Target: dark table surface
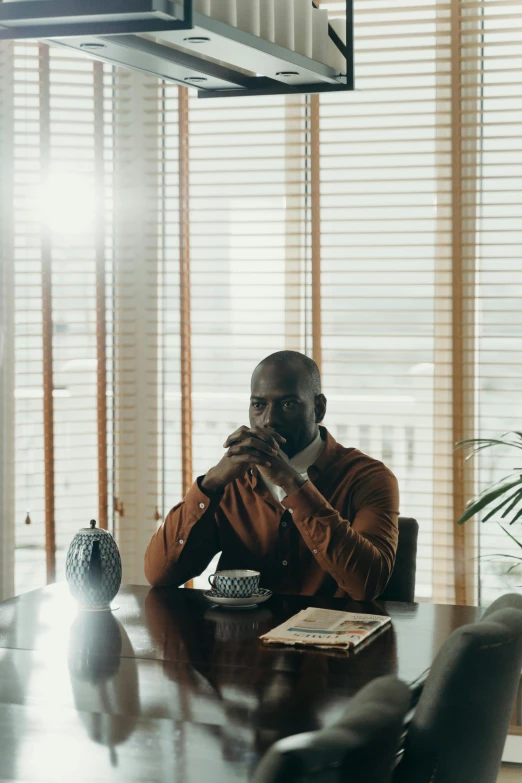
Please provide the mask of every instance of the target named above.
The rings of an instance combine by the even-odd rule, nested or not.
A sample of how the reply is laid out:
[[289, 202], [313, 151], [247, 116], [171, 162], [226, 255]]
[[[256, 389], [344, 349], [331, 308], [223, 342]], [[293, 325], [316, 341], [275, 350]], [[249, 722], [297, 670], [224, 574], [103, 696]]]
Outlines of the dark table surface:
[[[119, 607], [112, 613], [78, 613], [65, 584], [61, 583], [0, 603], [0, 780], [31, 781], [147, 782], [192, 783], [248, 781], [260, 756], [273, 741], [285, 735], [321, 727], [336, 718], [359, 688], [377, 676], [394, 673], [412, 685], [429, 667], [437, 651], [454, 627], [477, 619], [481, 611], [473, 607], [388, 603], [361, 604], [346, 600], [275, 596], [257, 609], [243, 613], [211, 608], [199, 590], [154, 589], [138, 586], [123, 587], [112, 605]], [[393, 626], [357, 653], [345, 654], [265, 647], [258, 641], [258, 636], [309, 605], [391, 615]]]

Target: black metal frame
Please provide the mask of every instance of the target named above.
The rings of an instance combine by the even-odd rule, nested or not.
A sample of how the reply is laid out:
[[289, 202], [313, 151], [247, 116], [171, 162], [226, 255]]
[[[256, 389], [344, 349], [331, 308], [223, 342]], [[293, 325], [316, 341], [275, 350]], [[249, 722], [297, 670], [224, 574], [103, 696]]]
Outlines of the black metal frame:
[[[51, 35], [53, 39], [87, 35], [96, 36], [161, 32], [165, 30], [185, 30], [193, 28], [194, 0], [177, 0], [183, 5], [183, 18], [176, 17], [174, 12], [175, 4], [172, 0], [24, 0], [20, 2], [0, 2], [0, 39], [49, 39], [49, 23], [44, 21], [51, 19], [56, 25]], [[4, 26], [15, 20], [21, 21], [20, 25]], [[25, 24], [30, 19], [38, 19], [39, 23]]]
[[[350, 91], [354, 89], [353, 0], [346, 0], [346, 45], [329, 25], [329, 36], [346, 60], [346, 74], [337, 74], [330, 68], [270, 42], [195, 12], [193, 0], [24, 0], [20, 2], [0, 2], [0, 39], [44, 39], [50, 43], [76, 49], [102, 60], [154, 74], [161, 78], [194, 87], [199, 79], [210, 78], [213, 86], [198, 88], [198, 97], [206, 98]], [[212, 62], [192, 51], [184, 51], [167, 44], [184, 45], [185, 38], [176, 38], [176, 31], [192, 30], [196, 27], [209, 35], [208, 42], [218, 46], [224, 42], [236, 47], [236, 54], [247, 46], [261, 64], [278, 64], [278, 70], [293, 71], [307, 83], [289, 83], [270, 76], [248, 76], [235, 69]], [[142, 38], [139, 34], [151, 34], [164, 39], [165, 43]], [[219, 60], [223, 59], [210, 51], [210, 55]], [[251, 68], [262, 74], [262, 67]]]

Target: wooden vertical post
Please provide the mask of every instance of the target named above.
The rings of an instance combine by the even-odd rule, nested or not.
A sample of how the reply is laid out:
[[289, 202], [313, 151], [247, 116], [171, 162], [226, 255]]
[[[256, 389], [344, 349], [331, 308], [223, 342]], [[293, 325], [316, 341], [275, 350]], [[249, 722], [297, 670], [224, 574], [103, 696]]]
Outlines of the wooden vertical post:
[[[476, 250], [477, 166], [478, 147], [476, 138], [467, 136], [463, 127], [463, 113], [467, 124], [473, 118], [479, 125], [480, 72], [466, 72], [462, 66], [461, 47], [464, 22], [466, 36], [476, 34], [477, 45], [481, 39], [480, 22], [476, 22], [475, 11], [471, 11], [470, 20], [466, 22], [465, 12], [459, 0], [452, 0], [451, 9], [452, 179], [452, 327], [453, 393], [453, 443], [475, 436], [475, 360]], [[476, 542], [475, 525], [454, 526], [454, 548], [455, 604], [474, 604], [478, 597], [476, 587]], [[455, 523], [465, 510], [467, 502], [475, 492], [475, 466], [465, 461], [465, 455], [461, 449], [453, 452], [453, 498]]]
[[96, 60], [93, 64], [94, 94], [94, 124], [95, 128], [94, 143], [95, 188], [95, 242], [96, 264], [96, 328], [97, 350], [97, 433], [98, 455], [98, 491], [99, 497], [98, 526], [103, 529], [108, 529], [108, 480], [107, 457], [107, 393], [106, 344], [106, 297], [105, 275], [106, 269], [105, 246], [105, 183], [104, 160], [104, 65]]
[[14, 595], [15, 531], [15, 462], [14, 455], [15, 433], [14, 419], [15, 411], [13, 390], [14, 386], [14, 345], [15, 341], [14, 318], [14, 212], [13, 203], [14, 181], [14, 84], [13, 70], [14, 46], [12, 41], [1, 41], [0, 46], [0, 149], [2, 153], [0, 183], [0, 332], [3, 336], [0, 363], [0, 542], [0, 602]]
[[178, 87], [179, 155], [179, 231], [180, 253], [180, 345], [181, 377], [181, 424], [182, 452], [182, 480], [183, 494], [187, 493], [192, 483], [192, 378], [191, 355], [191, 314], [190, 291], [190, 234], [189, 211], [189, 100], [187, 88]]
[[[45, 488], [45, 527], [46, 573], [47, 583], [55, 582], [56, 574], [55, 509], [54, 440], [53, 371], [53, 333], [52, 310], [52, 253], [50, 229], [46, 222], [45, 216], [42, 216], [41, 233], [42, 306], [43, 395], [44, 452], [45, 468], [44, 478]], [[41, 182], [44, 199], [50, 176], [50, 65], [49, 46], [42, 44], [39, 47], [40, 69], [40, 132]]]
[[309, 213], [309, 174], [308, 163], [309, 141], [308, 137], [309, 111], [309, 103], [305, 95], [285, 95], [285, 247], [284, 251], [285, 291], [285, 314], [284, 349], [300, 351], [307, 348], [307, 325], [306, 272], [305, 265], [308, 260], [308, 250], [307, 243], [310, 227], [307, 217]]
[[322, 328], [321, 305], [321, 210], [320, 187], [320, 103], [318, 94], [312, 94], [310, 105], [311, 171], [311, 228], [312, 234], [311, 238], [312, 254], [312, 333], [313, 357], [321, 372], [322, 368]]

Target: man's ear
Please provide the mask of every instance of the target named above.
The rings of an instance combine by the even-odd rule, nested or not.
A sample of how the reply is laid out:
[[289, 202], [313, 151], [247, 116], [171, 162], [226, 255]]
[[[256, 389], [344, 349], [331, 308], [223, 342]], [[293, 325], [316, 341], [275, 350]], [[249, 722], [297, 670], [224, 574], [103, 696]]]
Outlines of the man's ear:
[[316, 423], [322, 423], [326, 414], [327, 402], [326, 397], [322, 394], [318, 394], [315, 399], [315, 419]]

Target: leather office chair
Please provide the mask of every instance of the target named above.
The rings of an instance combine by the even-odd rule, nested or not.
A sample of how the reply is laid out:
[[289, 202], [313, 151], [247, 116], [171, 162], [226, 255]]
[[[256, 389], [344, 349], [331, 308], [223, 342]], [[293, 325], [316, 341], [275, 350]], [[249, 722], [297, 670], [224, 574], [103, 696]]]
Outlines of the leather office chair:
[[394, 783], [496, 783], [511, 712], [519, 681], [522, 664], [522, 611], [508, 607], [488, 613], [479, 623], [460, 627], [453, 632], [438, 654], [432, 666], [408, 729], [402, 756], [393, 776]]
[[377, 600], [390, 601], [413, 602], [415, 594], [416, 562], [418, 532], [420, 527], [414, 518], [399, 517], [398, 526], [399, 534], [395, 565], [391, 576], [385, 589]]
[[376, 679], [363, 688], [350, 702], [342, 717], [333, 725], [322, 730], [295, 735], [276, 742], [263, 757], [255, 773], [253, 783], [371, 783], [390, 783], [397, 752], [403, 728], [403, 721], [410, 705], [410, 692], [407, 686], [395, 676], [387, 676]]

